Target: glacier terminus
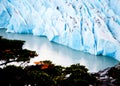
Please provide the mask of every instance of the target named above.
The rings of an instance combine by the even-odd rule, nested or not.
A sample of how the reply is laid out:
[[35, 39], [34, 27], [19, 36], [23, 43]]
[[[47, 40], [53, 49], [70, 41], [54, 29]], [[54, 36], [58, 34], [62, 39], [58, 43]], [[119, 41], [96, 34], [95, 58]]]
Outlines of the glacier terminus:
[[17, 33], [31, 34], [39, 36], [44, 36], [48, 38], [48, 40], [53, 42], [67, 46], [73, 49], [83, 51], [92, 54], [96, 55], [100, 55], [112, 57], [120, 61], [120, 10], [119, 6], [120, 4], [120, 0], [0, 0], [0, 28], [7, 28], [6, 32]]

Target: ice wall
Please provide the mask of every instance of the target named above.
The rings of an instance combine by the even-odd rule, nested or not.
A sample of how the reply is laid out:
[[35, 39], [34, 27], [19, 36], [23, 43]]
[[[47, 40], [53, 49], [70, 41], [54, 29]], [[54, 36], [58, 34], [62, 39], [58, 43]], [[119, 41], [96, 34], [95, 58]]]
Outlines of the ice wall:
[[58, 43], [69, 47], [74, 49], [79, 50], [90, 53], [96, 55], [101, 55], [108, 56], [118, 59], [116, 60], [120, 60], [120, 11], [119, 6], [120, 4], [120, 0], [0, 0], [0, 28], [7, 28], [6, 32], [19, 33], [30, 33], [34, 35], [42, 36], [46, 36], [49, 40], [50, 41]]

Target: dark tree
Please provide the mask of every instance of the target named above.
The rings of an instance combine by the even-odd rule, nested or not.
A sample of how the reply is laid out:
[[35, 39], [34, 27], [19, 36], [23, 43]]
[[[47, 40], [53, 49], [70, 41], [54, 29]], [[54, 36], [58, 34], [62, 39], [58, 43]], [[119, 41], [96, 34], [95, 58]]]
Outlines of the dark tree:
[[0, 37], [0, 61], [1, 61], [0, 65], [7, 65], [8, 63], [15, 62], [21, 62], [26, 63], [24, 62], [29, 62], [30, 58], [32, 58], [38, 55], [35, 53], [37, 52], [25, 49], [22, 49], [24, 42], [25, 41], [17, 40], [11, 40]]
[[25, 78], [26, 76], [24, 71], [22, 67], [18, 67], [13, 65], [9, 66], [5, 66], [7, 67], [3, 68], [3, 77], [0, 78], [2, 78], [1, 82], [5, 82], [2, 84], [5, 86], [24, 86], [25, 84]]
[[70, 67], [68, 67], [64, 70], [64, 74], [66, 75], [64, 79], [62, 81], [61, 86], [85, 86], [94, 85], [96, 83], [97, 79], [90, 74], [89, 75], [88, 70], [89, 69], [85, 68], [86, 67], [79, 64], [75, 64], [71, 65]]
[[92, 75], [88, 73], [88, 69], [83, 66], [79, 64], [74, 64], [69, 67], [63, 67], [59, 65], [56, 65], [54, 64], [50, 61], [49, 60], [36, 62], [36, 65], [24, 66], [23, 68], [22, 66], [8, 65], [6, 64], [13, 62], [18, 62], [25, 63], [29, 62], [31, 58], [33, 58], [37, 55], [35, 51], [28, 50], [26, 49], [22, 49], [22, 47], [24, 43], [24, 41], [18, 40], [10, 40], [0, 37], [0, 66], [5, 66], [2, 68], [0, 68], [0, 85], [7, 86], [43, 86], [87, 86], [92, 85], [96, 86], [96, 78], [92, 76]]

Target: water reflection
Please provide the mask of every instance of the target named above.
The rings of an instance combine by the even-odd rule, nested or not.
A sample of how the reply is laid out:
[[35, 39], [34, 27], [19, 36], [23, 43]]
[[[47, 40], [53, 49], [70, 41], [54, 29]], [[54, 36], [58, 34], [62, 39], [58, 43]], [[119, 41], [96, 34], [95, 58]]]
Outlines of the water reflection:
[[49, 42], [45, 37], [40, 37], [34, 36], [31, 34], [19, 34], [5, 33], [5, 30], [0, 30], [0, 35], [6, 38], [13, 39], [21, 40], [25, 40], [26, 41], [23, 47], [24, 48], [30, 49], [31, 50], [35, 50], [39, 55], [40, 56], [33, 58], [35, 59], [31, 59], [30, 64], [33, 64], [34, 61], [45, 60], [50, 60], [55, 64], [64, 66], [68, 66], [72, 64], [79, 63], [82, 65], [84, 65], [88, 68], [90, 72], [95, 72], [106, 68], [109, 67], [116, 65], [118, 62], [118, 61], [112, 58], [100, 56], [96, 56], [88, 54], [89, 53], [85, 53], [78, 51], [76, 51], [67, 47], [61, 45], [57, 45], [59, 44]]

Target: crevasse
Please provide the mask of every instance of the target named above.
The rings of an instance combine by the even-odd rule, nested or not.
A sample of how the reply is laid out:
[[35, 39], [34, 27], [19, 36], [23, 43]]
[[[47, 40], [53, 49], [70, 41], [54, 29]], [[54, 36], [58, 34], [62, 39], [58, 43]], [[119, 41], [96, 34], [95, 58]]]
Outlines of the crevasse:
[[6, 32], [19, 33], [30, 33], [34, 35], [42, 36], [46, 36], [49, 40], [60, 44], [65, 45], [76, 50], [79, 50], [90, 53], [90, 54], [99, 55], [109, 56], [114, 58], [120, 61], [120, 10], [119, 8], [120, 0], [0, 0], [0, 28], [7, 28]]

